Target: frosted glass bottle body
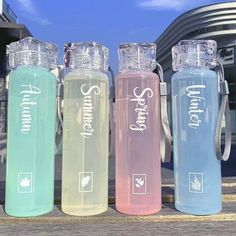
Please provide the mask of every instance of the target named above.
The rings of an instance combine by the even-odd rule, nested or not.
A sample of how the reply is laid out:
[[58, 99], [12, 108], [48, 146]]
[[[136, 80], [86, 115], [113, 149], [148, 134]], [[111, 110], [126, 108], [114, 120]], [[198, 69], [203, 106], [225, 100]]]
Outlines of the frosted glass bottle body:
[[117, 210], [123, 213], [134, 215], [142, 215], [151, 214], [157, 212], [161, 209], [161, 184], [160, 161], [160, 116], [159, 79], [157, 75], [150, 72], [124, 72], [119, 75], [116, 81], [116, 107], [115, 111], [116, 117], [115, 119], [116, 123], [116, 206]]
[[212, 214], [221, 211], [222, 206], [221, 193], [221, 163], [217, 158], [215, 152], [215, 133], [217, 116], [219, 107], [218, 94], [218, 82], [216, 73], [206, 67], [183, 67], [180, 71], [174, 74], [172, 78], [172, 118], [173, 128], [174, 150], [174, 166], [175, 188], [175, 205], [177, 209], [183, 212], [191, 214], [202, 215]]
[[31, 66], [19, 66], [17, 69], [11, 72], [9, 82], [8, 111], [7, 163], [5, 209], [7, 214], [14, 216], [24, 217], [41, 215], [52, 210], [54, 202], [54, 160], [55, 138], [56, 102], [56, 77], [46, 69], [41, 67]]
[[108, 78], [106, 74], [98, 71], [86, 70], [81, 70], [77, 69], [67, 74], [65, 78], [63, 114], [64, 114], [63, 137], [63, 154], [62, 177], [62, 208], [63, 212], [73, 215], [93, 215], [106, 211], [108, 204], [108, 114], [108, 103], [109, 99]]

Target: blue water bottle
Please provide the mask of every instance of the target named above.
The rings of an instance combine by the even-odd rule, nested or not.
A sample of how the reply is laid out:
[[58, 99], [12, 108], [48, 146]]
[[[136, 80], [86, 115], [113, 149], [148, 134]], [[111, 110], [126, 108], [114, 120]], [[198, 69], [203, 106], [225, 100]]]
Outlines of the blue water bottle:
[[12, 216], [22, 217], [37, 216], [48, 212], [53, 209], [54, 199], [54, 165], [55, 143], [56, 113], [56, 78], [49, 70], [56, 66], [57, 58], [57, 48], [52, 44], [43, 42], [29, 37], [13, 43], [9, 44], [9, 65], [12, 70], [9, 77], [8, 116], [7, 158], [6, 190], [5, 209], [6, 213]]
[[[223, 156], [221, 156], [220, 143], [221, 126], [223, 114], [225, 113], [227, 126], [230, 124], [227, 83], [222, 75], [223, 70], [221, 65], [217, 62], [216, 57], [217, 45], [215, 41], [211, 40], [183, 40], [172, 48], [173, 70], [177, 71], [172, 77], [172, 118], [173, 130], [174, 152], [174, 168], [175, 190], [175, 206], [177, 210], [186, 213], [198, 215], [204, 215], [213, 214], [221, 211], [222, 205], [221, 182], [221, 159], [225, 160], [228, 159], [230, 148], [230, 128], [226, 129], [226, 148]], [[212, 69], [219, 67], [219, 73]], [[221, 101], [220, 111], [219, 109], [220, 101]], [[219, 98], [222, 94], [222, 99]]]

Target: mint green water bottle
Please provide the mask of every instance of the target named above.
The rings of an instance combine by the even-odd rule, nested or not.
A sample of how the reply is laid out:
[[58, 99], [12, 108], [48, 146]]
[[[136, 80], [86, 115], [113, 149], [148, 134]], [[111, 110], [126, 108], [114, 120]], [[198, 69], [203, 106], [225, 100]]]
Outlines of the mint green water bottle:
[[57, 65], [57, 48], [55, 45], [37, 40], [29, 37], [13, 43], [9, 44], [9, 65], [12, 70], [10, 74], [9, 81], [8, 114], [7, 170], [6, 179], [6, 188], [5, 209], [6, 213], [12, 216], [22, 217], [37, 216], [51, 211], [53, 207], [54, 193], [54, 163], [55, 141], [56, 101], [56, 77], [49, 70]]

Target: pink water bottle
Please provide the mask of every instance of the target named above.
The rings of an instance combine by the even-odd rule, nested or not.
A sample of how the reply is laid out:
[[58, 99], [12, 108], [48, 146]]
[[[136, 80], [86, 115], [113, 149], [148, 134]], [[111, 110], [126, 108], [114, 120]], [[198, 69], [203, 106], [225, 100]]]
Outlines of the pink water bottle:
[[160, 159], [160, 93], [159, 91], [160, 83], [158, 75], [152, 72], [156, 67], [156, 63], [155, 59], [156, 53], [156, 45], [151, 43], [145, 44], [131, 43], [129, 44], [122, 44], [119, 49], [120, 73], [116, 80], [116, 104], [115, 111], [116, 133], [116, 206], [117, 210], [123, 213], [133, 215], [144, 215], [156, 213], [161, 209], [161, 182]]

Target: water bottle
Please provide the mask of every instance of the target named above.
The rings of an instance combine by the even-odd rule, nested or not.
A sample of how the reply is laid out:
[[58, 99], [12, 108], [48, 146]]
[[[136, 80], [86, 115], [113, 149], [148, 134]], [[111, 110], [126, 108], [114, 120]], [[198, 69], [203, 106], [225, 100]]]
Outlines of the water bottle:
[[215, 41], [211, 40], [183, 40], [172, 48], [173, 66], [173, 70], [177, 72], [172, 76], [172, 117], [173, 129], [174, 151], [174, 168], [175, 190], [175, 206], [177, 210], [186, 213], [198, 215], [204, 215], [213, 214], [221, 211], [222, 206], [221, 183], [221, 163], [216, 154], [216, 147], [215, 143], [216, 137], [216, 128], [221, 126], [218, 121], [219, 101], [219, 85], [218, 74], [213, 69], [216, 59], [217, 45]]
[[57, 65], [57, 47], [52, 44], [44, 42], [29, 37], [9, 44], [9, 65], [12, 70], [9, 79], [8, 116], [7, 156], [6, 190], [5, 205], [5, 212], [12, 216], [22, 217], [37, 216], [48, 212], [52, 210], [54, 203], [54, 165], [56, 104], [56, 78], [49, 70]]
[[65, 77], [64, 86], [63, 117], [63, 154], [62, 177], [62, 211], [70, 215], [85, 216], [97, 214], [104, 212], [108, 206], [108, 154], [109, 100], [109, 91], [107, 71], [108, 67], [108, 54], [109, 52], [107, 48], [94, 42], [88, 43], [72, 43], [70, 47], [70, 54], [67, 53], [69, 70]]
[[115, 111], [116, 133], [116, 206], [117, 210], [123, 213], [133, 215], [145, 215], [158, 212], [161, 208], [161, 183], [160, 160], [160, 95], [159, 91], [160, 83], [158, 75], [152, 72], [156, 67], [155, 57], [156, 55], [156, 45], [149, 43], [146, 44], [130, 43], [120, 45], [119, 51], [120, 72], [116, 80], [116, 102]]

